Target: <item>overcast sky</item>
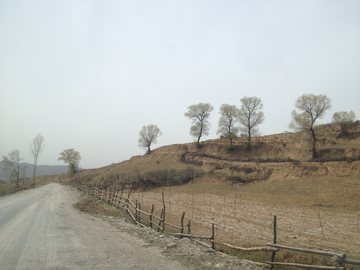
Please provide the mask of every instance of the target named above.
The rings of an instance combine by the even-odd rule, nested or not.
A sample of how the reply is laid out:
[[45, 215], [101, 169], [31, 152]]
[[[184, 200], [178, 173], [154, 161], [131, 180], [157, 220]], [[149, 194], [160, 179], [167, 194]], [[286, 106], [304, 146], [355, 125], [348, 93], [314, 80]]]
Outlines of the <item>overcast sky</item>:
[[330, 123], [334, 112], [353, 110], [359, 120], [360, 113], [360, 0], [262, 1], [210, 1], [145, 1], [67, 0], [27, 1], [0, 0], [0, 155], [5, 155], [14, 149], [19, 149], [25, 162], [32, 162], [28, 145], [39, 132], [44, 136], [46, 146], [37, 164], [48, 165], [62, 164], [58, 159], [59, 153], [66, 149], [73, 148], [81, 153], [82, 168], [95, 168], [126, 160], [135, 155], [146, 153], [136, 145], [143, 125], [156, 124], [163, 133], [154, 147], [195, 141], [189, 134], [191, 121], [184, 116], [188, 106], [202, 102], [213, 105], [210, 133], [204, 140], [216, 138], [220, 106], [225, 103], [240, 106], [240, 99], [245, 96], [257, 96], [263, 100], [265, 121], [260, 127], [261, 135], [269, 135], [287, 131], [296, 98], [305, 93], [324, 94], [332, 99], [332, 107], [318, 123]]

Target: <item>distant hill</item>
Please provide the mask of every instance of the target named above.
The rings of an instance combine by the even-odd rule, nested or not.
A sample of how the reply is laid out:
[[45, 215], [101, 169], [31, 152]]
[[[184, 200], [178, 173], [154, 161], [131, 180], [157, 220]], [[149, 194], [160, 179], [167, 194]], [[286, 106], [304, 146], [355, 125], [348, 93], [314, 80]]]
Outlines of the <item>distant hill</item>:
[[[57, 175], [67, 173], [68, 169], [68, 165], [52, 165], [54, 166], [48, 165], [37, 165], [36, 176], [49, 175]], [[33, 164], [25, 163], [21, 163], [22, 166], [26, 166], [25, 174], [25, 178], [32, 178], [33, 174]], [[0, 180], [7, 182], [11, 181], [10, 180], [8, 173], [3, 170], [4, 166], [1, 161], [0, 164]]]

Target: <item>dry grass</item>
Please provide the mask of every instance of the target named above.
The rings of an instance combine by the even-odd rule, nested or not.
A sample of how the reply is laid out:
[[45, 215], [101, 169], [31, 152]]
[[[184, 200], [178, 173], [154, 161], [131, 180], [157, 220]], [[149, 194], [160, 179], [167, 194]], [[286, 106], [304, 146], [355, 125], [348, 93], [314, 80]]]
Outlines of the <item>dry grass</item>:
[[[67, 176], [63, 175], [54, 175], [56, 176], [50, 175], [52, 176], [42, 176], [36, 177], [36, 186], [43, 185], [50, 183], [56, 182], [57, 183], [62, 182], [60, 181], [64, 182], [68, 180]], [[16, 192], [16, 187], [15, 183], [2, 183], [4, 184], [0, 184], [0, 196], [8, 195], [12, 194]], [[26, 178], [24, 179], [20, 179], [19, 182], [19, 190], [26, 190], [32, 188], [33, 188], [33, 179]]]
[[178, 187], [167, 187], [145, 192], [138, 192], [132, 195], [132, 199], [141, 202], [142, 208], [149, 211], [153, 203], [158, 215], [162, 207], [161, 192], [165, 193], [166, 218], [169, 222], [179, 225], [182, 212], [186, 212], [185, 222], [191, 221], [192, 233], [208, 236], [211, 234], [211, 222], [216, 224], [216, 240], [226, 242], [236, 246], [263, 246], [267, 243], [272, 241], [272, 226], [273, 216], [277, 214], [278, 224], [278, 243], [285, 245], [345, 252], [349, 255], [356, 256], [360, 253], [360, 200], [359, 175], [336, 178], [323, 177], [294, 179], [290, 181], [266, 181], [250, 184], [237, 188], [231, 185], [217, 184], [194, 183]]
[[12, 194], [16, 192], [16, 189], [15, 184], [5, 183], [1, 183], [0, 186], [0, 196], [3, 196]]

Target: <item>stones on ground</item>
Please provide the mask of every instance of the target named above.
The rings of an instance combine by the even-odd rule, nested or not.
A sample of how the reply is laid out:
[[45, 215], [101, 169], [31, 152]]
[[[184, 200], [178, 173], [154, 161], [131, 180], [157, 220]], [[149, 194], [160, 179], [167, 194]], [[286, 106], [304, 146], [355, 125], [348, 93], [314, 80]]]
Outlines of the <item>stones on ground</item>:
[[177, 246], [176, 243], [171, 243], [167, 245], [167, 248], [175, 248]]
[[190, 239], [185, 237], [186, 238], [182, 238], [180, 241], [184, 243], [190, 243], [191, 242]]

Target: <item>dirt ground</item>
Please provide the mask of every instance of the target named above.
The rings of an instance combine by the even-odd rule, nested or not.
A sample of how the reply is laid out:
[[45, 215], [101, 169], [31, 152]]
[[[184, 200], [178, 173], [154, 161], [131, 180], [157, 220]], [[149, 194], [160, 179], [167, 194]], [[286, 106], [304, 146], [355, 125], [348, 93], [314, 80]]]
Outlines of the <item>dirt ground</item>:
[[211, 223], [215, 223], [215, 241], [225, 242], [235, 246], [263, 246], [273, 241], [273, 225], [274, 215], [277, 215], [277, 244], [313, 249], [318, 249], [345, 253], [349, 256], [359, 257], [360, 251], [360, 213], [345, 213], [333, 210], [331, 205], [321, 204], [310, 207], [298, 207], [282, 205], [270, 205], [258, 202], [242, 199], [241, 194], [236, 194], [232, 197], [228, 196], [220, 196], [209, 193], [198, 194], [180, 193], [174, 188], [165, 188], [146, 192], [140, 192], [131, 195], [133, 200], [141, 202], [142, 208], [150, 208], [153, 203], [155, 207], [155, 214], [159, 214], [159, 211], [162, 207], [162, 191], [164, 191], [166, 208], [166, 218], [171, 224], [180, 225], [181, 214], [185, 212], [186, 223], [190, 220], [192, 233], [196, 235], [211, 236]]
[[108, 222], [113, 226], [128, 233], [132, 236], [136, 236], [143, 239], [148, 244], [143, 244], [144, 248], [152, 246], [160, 247], [167, 257], [180, 262], [184, 265], [184, 269], [240, 269], [251, 270], [264, 269], [253, 262], [245, 260], [241, 260], [237, 257], [219, 253], [187, 238], [180, 239], [167, 234], [165, 234], [143, 226], [135, 225], [127, 214], [123, 211], [117, 209], [92, 197], [88, 196], [73, 205], [74, 207], [79, 209], [80, 211], [92, 214]]

